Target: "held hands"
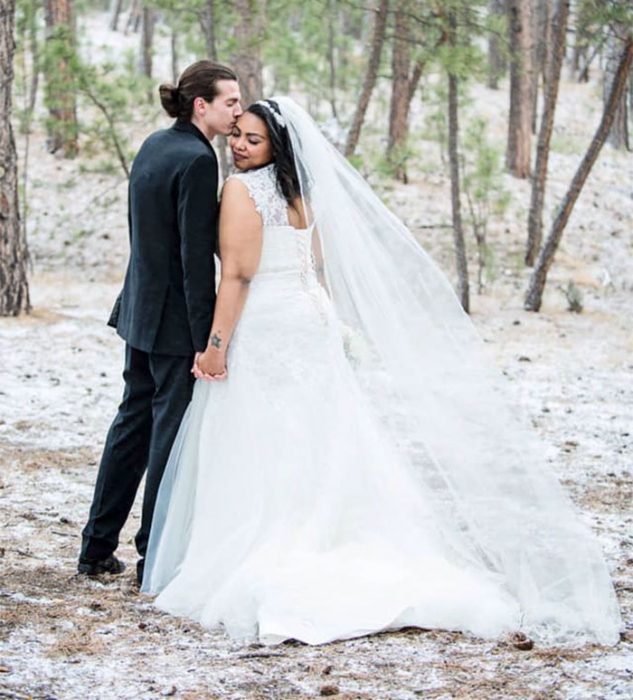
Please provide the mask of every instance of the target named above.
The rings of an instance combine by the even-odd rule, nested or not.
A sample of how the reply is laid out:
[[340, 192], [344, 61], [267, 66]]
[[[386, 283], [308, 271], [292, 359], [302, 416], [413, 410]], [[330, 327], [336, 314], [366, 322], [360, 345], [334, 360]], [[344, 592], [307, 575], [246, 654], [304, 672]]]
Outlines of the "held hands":
[[191, 371], [196, 378], [211, 381], [223, 380], [227, 378], [226, 359], [224, 351], [210, 345], [204, 352], [195, 354], [194, 362]]

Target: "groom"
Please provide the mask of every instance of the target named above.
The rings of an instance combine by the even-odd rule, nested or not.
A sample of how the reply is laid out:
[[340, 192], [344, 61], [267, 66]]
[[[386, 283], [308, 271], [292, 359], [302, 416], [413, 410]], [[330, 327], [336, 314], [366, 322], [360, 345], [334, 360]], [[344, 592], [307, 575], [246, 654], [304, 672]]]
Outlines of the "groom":
[[193, 382], [191, 370], [195, 354], [206, 349], [212, 321], [215, 297], [213, 252], [216, 244], [218, 167], [210, 141], [218, 134], [229, 134], [242, 111], [237, 76], [231, 69], [208, 61], [200, 61], [186, 68], [176, 86], [160, 86], [161, 105], [176, 120], [172, 127], [149, 135], [134, 160], [129, 183], [129, 233], [131, 253], [122, 292], [117, 299], [109, 322], [126, 342], [123, 399], [108, 433], [96, 481], [88, 522], [83, 530], [78, 572], [89, 575], [122, 573], [125, 565], [114, 555], [121, 530], [129, 514], [143, 474], [147, 472], [140, 528], [134, 540], [140, 557], [136, 575], [140, 584], [158, 487], [180, 423], [191, 397]]

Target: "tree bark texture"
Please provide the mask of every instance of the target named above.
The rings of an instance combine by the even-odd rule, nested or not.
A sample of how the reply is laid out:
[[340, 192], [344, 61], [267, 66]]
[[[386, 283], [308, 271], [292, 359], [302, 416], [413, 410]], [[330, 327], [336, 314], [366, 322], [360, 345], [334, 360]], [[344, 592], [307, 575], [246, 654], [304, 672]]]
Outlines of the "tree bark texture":
[[[617, 106], [612, 127], [607, 138], [607, 142], [613, 147], [617, 149], [625, 150], [629, 148], [628, 120], [628, 96], [625, 89]], [[606, 61], [604, 73], [603, 90], [603, 99], [606, 106], [608, 100], [618, 64], [619, 54], [621, 50], [622, 42], [620, 36], [624, 33], [622, 29], [618, 27], [618, 31], [608, 39], [606, 51]]]
[[[140, 66], [140, 72], [147, 78], [151, 80], [153, 71], [153, 45], [155, 21], [155, 10], [147, 4], [143, 4], [142, 10], [141, 29]], [[148, 87], [148, 101], [151, 105], [154, 99], [154, 92], [153, 87]]]
[[[453, 73], [448, 74], [448, 124], [449, 130], [448, 141], [451, 187], [451, 197], [453, 232], [455, 254], [458, 279], [458, 288], [457, 293], [464, 311], [469, 312], [469, 289], [468, 270], [461, 213], [459, 160], [458, 143], [459, 134], [458, 109], [458, 79]], [[450, 14], [449, 21], [451, 29], [449, 42], [455, 42], [456, 18]]]
[[11, 91], [13, 80], [13, 60], [15, 45], [13, 36], [15, 16], [15, 0], [0, 0], [0, 92], [0, 316], [14, 316], [30, 310], [30, 304], [27, 274], [28, 248], [20, 225], [18, 189], [17, 155], [11, 121]]
[[533, 16], [533, 34], [534, 38], [533, 47], [533, 64], [531, 89], [532, 95], [532, 133], [535, 134], [537, 130], [537, 120], [539, 89], [539, 82], [542, 78], [543, 92], [545, 91], [547, 55], [551, 39], [548, 29], [550, 25], [550, 8], [551, 0], [535, 0]]
[[510, 104], [508, 124], [508, 138], [506, 156], [506, 166], [510, 173], [519, 178], [527, 178], [530, 173], [530, 153], [532, 129], [532, 111], [533, 107], [532, 92], [533, 50], [532, 13], [532, 0], [508, 0], [509, 25], [511, 54], [510, 79]]
[[172, 82], [175, 86], [178, 81], [180, 71], [179, 70], [178, 36], [178, 29], [172, 24], [170, 31], [170, 54], [171, 62]]
[[[490, 89], [498, 89], [500, 79], [503, 75], [506, 69], [506, 61], [502, 46], [502, 41], [500, 35], [492, 33], [488, 39], [488, 69], [487, 84]], [[503, 16], [504, 12], [504, 0], [489, 0], [488, 5], [488, 11], [491, 16]]]
[[144, 3], [142, 10], [141, 53], [141, 72], [148, 78], [152, 78], [153, 60], [153, 43], [155, 19], [154, 9]]
[[411, 54], [410, 31], [408, 13], [410, 4], [406, 1], [397, 3], [395, 12], [394, 25], [394, 35], [392, 47], [392, 85], [390, 105], [389, 128], [387, 151], [388, 158], [395, 163], [395, 177], [404, 182], [408, 181], [402, 151], [406, 146], [408, 135], [408, 120], [412, 94], [410, 71], [411, 67]]
[[546, 179], [547, 175], [550, 144], [553, 127], [561, 73], [566, 45], [566, 34], [570, 5], [570, 0], [557, 0], [551, 35], [552, 39], [552, 45], [549, 53], [548, 74], [545, 84], [543, 112], [538, 136], [535, 168], [532, 180], [531, 199], [528, 220], [528, 235], [525, 262], [529, 267], [533, 265], [539, 250], [542, 241], [543, 211]]
[[74, 85], [73, 64], [76, 44], [74, 22], [71, 0], [44, 0], [46, 30], [46, 57], [44, 63], [46, 83], [46, 94], [45, 99], [49, 112], [47, 146], [50, 153], [61, 151], [65, 157], [72, 158], [78, 153], [78, 127], [76, 109], [76, 91]]
[[356, 149], [371, 96], [376, 83], [384, 41], [389, 0], [381, 0], [375, 11], [375, 15], [370, 47], [369, 58], [361, 92], [348, 134], [344, 152], [347, 157], [351, 156]]
[[627, 86], [628, 77], [633, 59], [633, 36], [628, 36], [621, 52], [608, 100], [605, 106], [600, 124], [584, 157], [574, 176], [553, 223], [547, 239], [539, 254], [536, 266], [531, 277], [524, 304], [525, 310], [538, 311], [542, 303], [542, 296], [547, 276], [567, 223], [584, 184], [603, 146], [614, 120], [619, 102]]
[[235, 0], [234, 7], [238, 16], [237, 24], [235, 28], [235, 37], [237, 48], [232, 63], [238, 75], [244, 106], [246, 106], [263, 97], [263, 76], [260, 46], [266, 23], [266, 0]]
[[203, 12], [199, 15], [200, 21], [204, 35], [207, 57], [210, 60], [217, 62], [217, 50], [215, 32], [215, 11], [214, 0], [206, 0]]
[[426, 64], [422, 59], [418, 59], [415, 63], [409, 80], [409, 87], [407, 103], [407, 119], [414, 96], [416, 92]]
[[391, 154], [399, 147], [403, 147], [408, 131], [408, 105], [410, 58], [410, 46], [408, 40], [408, 23], [406, 13], [406, 4], [398, 3], [395, 13], [394, 34], [392, 49], [392, 85], [390, 106], [389, 129], [387, 153]]

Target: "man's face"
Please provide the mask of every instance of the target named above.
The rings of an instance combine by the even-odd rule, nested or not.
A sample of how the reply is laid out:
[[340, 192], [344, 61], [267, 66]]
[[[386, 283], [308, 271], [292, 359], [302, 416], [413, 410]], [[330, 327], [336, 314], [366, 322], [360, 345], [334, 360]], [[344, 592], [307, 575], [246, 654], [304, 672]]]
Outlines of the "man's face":
[[217, 83], [218, 94], [211, 102], [207, 102], [202, 98], [196, 98], [194, 105], [194, 113], [196, 123], [210, 140], [218, 134], [230, 135], [238, 118], [243, 112], [240, 102], [241, 97], [238, 82], [231, 80], [222, 80]]

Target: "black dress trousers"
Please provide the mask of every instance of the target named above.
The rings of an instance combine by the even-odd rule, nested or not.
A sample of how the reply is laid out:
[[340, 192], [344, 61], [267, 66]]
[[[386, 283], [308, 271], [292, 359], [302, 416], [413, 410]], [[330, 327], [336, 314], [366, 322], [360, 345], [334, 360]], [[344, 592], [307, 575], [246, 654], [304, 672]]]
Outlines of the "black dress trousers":
[[128, 517], [143, 474], [147, 471], [141, 522], [136, 538], [136, 546], [141, 558], [145, 555], [156, 497], [164, 469], [181, 421], [191, 397], [194, 379], [190, 372], [193, 358], [144, 352], [127, 345], [123, 375], [125, 383], [123, 399], [108, 433], [100, 465], [88, 522], [82, 533], [81, 559], [104, 559], [116, 550], [120, 532]]

